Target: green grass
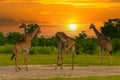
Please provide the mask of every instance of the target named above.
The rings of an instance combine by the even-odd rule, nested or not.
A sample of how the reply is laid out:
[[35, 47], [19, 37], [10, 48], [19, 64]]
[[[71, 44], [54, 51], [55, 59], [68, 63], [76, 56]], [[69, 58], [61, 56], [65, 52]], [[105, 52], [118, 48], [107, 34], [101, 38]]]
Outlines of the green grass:
[[[27, 80], [120, 80], [120, 76], [118, 75], [115, 76], [115, 75], [111, 76], [95, 76], [85, 77], [71, 78], [58, 78], [60, 77], [55, 78], [43, 79], [24, 79]], [[18, 80], [23, 80], [21, 79], [17, 79]], [[13, 79], [12, 78], [12, 80], [13, 80]], [[15, 79], [15, 80], [16, 80], [16, 79]]]
[[[85, 77], [73, 78], [56, 78], [46, 79], [49, 80], [120, 80], [120, 76], [93, 76], [89, 77]], [[45, 80], [44, 78], [43, 80]], [[36, 78], [36, 80], [37, 80], [37, 79]], [[39, 79], [38, 78], [38, 80], [39, 80]]]
[[[29, 64], [34, 65], [38, 65], [36, 64], [43, 65], [49, 65], [56, 64], [57, 56], [57, 54], [45, 55], [40, 55], [36, 54], [38, 55], [30, 55], [30, 59]], [[82, 66], [96, 66], [100, 65], [98, 63], [99, 59], [98, 55], [76, 55], [75, 58], [75, 65]], [[43, 79], [28, 79], [31, 80], [120, 80], [120, 76], [117, 76], [113, 75], [111, 76], [94, 76], [86, 77], [70, 78], [63, 78], [59, 77], [55, 78]], [[14, 65], [14, 60], [10, 60], [10, 58], [12, 54], [0, 54], [0, 66]], [[113, 57], [112, 55], [112, 60], [113, 64], [112, 65], [120, 66], [120, 55], [114, 55]], [[65, 64], [71, 65], [71, 55], [69, 54], [65, 56], [64, 63]], [[108, 56], [105, 55], [103, 58], [103, 65], [106, 66], [108, 65]], [[19, 65], [22, 61], [23, 56], [20, 56]]]
[[[37, 55], [30, 55], [30, 59], [29, 64], [33, 65], [42, 64], [46, 65], [49, 64], [56, 64], [57, 58], [57, 54], [41, 55], [35, 54]], [[100, 65], [98, 63], [99, 59], [98, 55], [75, 55], [74, 64], [80, 66], [95, 66]], [[12, 54], [0, 54], [0, 66], [13, 65], [14, 65], [14, 60], [10, 60], [10, 58]], [[112, 62], [113, 64], [112, 65], [120, 66], [120, 56], [119, 55], [116, 55], [112, 56]], [[69, 54], [65, 56], [63, 63], [66, 64], [70, 65], [71, 63], [71, 55]], [[104, 56], [103, 59], [103, 65], [106, 66], [109, 64], [108, 60], [108, 56]], [[20, 57], [19, 63], [21, 63], [23, 58], [22, 54]]]

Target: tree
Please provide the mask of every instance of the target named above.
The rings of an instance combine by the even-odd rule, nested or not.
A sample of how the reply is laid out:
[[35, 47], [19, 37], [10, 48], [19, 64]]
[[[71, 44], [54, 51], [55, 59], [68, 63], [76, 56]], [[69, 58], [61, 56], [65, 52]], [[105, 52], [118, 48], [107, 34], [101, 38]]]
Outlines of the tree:
[[80, 31], [82, 32], [78, 34], [80, 35], [76, 36], [76, 40], [77, 38], [81, 39], [85, 39], [87, 37], [87, 33], [86, 35], [85, 31]]
[[14, 44], [18, 41], [24, 37], [24, 35], [19, 33], [20, 32], [10, 32], [9, 34], [8, 32], [7, 39], [8, 43], [10, 44]]
[[109, 19], [108, 21], [104, 22], [104, 26], [102, 27], [101, 28], [101, 32], [106, 36], [112, 39], [115, 38], [120, 38], [120, 19], [118, 18], [114, 19]]
[[35, 28], [39, 26], [38, 24], [28, 24], [27, 27], [27, 34], [31, 33]]
[[0, 45], [4, 45], [6, 42], [6, 38], [2, 32], [0, 32]]
[[76, 47], [76, 54], [82, 53], [81, 52], [83, 49], [84, 48], [80, 46], [82, 46], [81, 42], [82, 42], [86, 39], [87, 35], [85, 32], [86, 31], [80, 31], [82, 32], [78, 34], [80, 35], [76, 36], [76, 44], [77, 42]]

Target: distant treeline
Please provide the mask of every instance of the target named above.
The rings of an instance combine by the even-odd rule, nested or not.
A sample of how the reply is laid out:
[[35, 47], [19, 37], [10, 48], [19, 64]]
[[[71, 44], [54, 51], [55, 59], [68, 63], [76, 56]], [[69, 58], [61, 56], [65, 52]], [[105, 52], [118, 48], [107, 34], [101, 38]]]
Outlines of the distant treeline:
[[[105, 21], [102, 27], [100, 27], [100, 32], [102, 32], [107, 38], [111, 39], [113, 46], [113, 48], [112, 53], [115, 54], [120, 54], [120, 19], [118, 18], [114, 18], [116, 19], [108, 19], [108, 21]], [[55, 36], [54, 36], [50, 38], [40, 37], [42, 38], [34, 38], [32, 41], [32, 42], [31, 54], [46, 54], [57, 53], [57, 40]], [[95, 54], [99, 52], [98, 48], [97, 39], [95, 38], [88, 38], [85, 32], [83, 31], [81, 32], [79, 33], [81, 34], [77, 34], [79, 35], [75, 37], [76, 43], [76, 54]], [[0, 33], [0, 53], [13, 53], [13, 45], [18, 41], [24, 37], [24, 35], [19, 33], [20, 32], [13, 32], [9, 33], [6, 35], [4, 35], [1, 31]], [[30, 32], [33, 28], [33, 26], [31, 25]]]
[[[39, 38], [34, 38], [32, 41], [32, 42], [31, 54], [48, 54], [57, 53], [57, 40], [55, 36], [54, 37], [48, 38], [43, 37]], [[87, 38], [87, 34], [86, 36], [85, 32], [81, 32], [78, 36], [75, 37], [76, 43], [76, 54], [89, 54], [93, 55], [94, 54], [98, 54], [98, 48], [97, 39], [95, 38]], [[9, 35], [5, 35], [2, 33], [0, 33], [0, 53], [13, 53], [13, 45], [18, 41], [24, 37], [24, 35], [17, 32], [13, 32], [11, 33], [7, 34]], [[117, 39], [112, 39], [113, 49], [113, 54], [117, 54], [118, 53], [119, 55], [120, 49], [120, 40], [119, 38]]]

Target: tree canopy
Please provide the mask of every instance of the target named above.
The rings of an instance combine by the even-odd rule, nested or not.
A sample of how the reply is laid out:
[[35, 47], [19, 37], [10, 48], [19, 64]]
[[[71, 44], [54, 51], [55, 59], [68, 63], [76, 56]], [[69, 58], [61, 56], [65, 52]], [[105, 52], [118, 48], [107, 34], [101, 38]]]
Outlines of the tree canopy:
[[101, 28], [101, 32], [106, 36], [112, 39], [119, 38], [120, 38], [120, 19], [118, 18], [114, 18], [116, 19], [108, 19], [108, 21], [104, 22], [104, 26], [102, 27]]

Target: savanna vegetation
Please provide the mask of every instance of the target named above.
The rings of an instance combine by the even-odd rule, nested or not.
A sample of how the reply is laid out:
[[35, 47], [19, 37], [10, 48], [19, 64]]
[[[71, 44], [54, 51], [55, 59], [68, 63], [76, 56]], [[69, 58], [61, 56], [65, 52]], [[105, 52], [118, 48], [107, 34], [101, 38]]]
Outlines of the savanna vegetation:
[[[102, 33], [112, 41], [113, 47], [112, 53], [115, 54], [120, 54], [120, 19], [118, 18], [114, 19], [109, 19], [108, 21], [104, 22], [104, 26], [103, 26], [100, 28]], [[55, 36], [49, 38], [45, 38], [44, 36], [40, 38], [34, 38], [32, 41], [32, 47], [30, 53], [31, 54], [52, 54], [57, 53], [57, 40]], [[88, 38], [86, 33], [83, 31], [79, 33], [78, 36], [75, 36], [76, 44], [76, 54], [88, 54], [92, 55], [94, 54], [98, 54], [98, 52], [97, 39], [95, 38]], [[4, 35], [1, 31], [0, 33], [0, 54], [3, 53], [7, 54], [8, 53], [13, 53], [13, 45], [18, 41], [24, 37], [24, 34], [20, 34], [19, 32], [11, 32], [6, 35]], [[29, 25], [30, 27], [28, 31], [29, 31], [29, 33], [31, 32], [34, 27], [35, 26]], [[89, 29], [89, 26], [88, 27]]]

